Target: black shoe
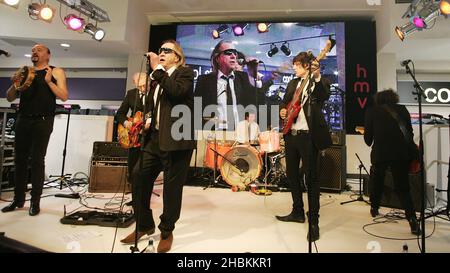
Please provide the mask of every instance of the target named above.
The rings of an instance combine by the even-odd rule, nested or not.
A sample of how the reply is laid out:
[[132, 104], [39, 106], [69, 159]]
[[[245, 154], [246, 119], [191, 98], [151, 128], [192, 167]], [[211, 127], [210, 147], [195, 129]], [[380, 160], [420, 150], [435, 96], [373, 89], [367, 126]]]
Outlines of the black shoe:
[[283, 216], [276, 216], [276, 217], [279, 221], [288, 222], [293, 222], [304, 223], [305, 221], [305, 217], [304, 212], [298, 213], [291, 212], [289, 215]]
[[9, 204], [9, 205], [5, 207], [1, 210], [3, 213], [10, 212], [14, 211], [16, 208], [22, 208], [24, 207], [24, 203], [26, 202], [22, 201], [15, 201], [14, 199], [14, 201]]
[[[320, 237], [319, 226], [315, 224], [312, 224], [311, 227], [311, 242], [317, 241]], [[307, 238], [308, 242], [310, 240], [309, 236], [310, 236], [308, 231]]]
[[133, 204], [133, 200], [130, 201], [124, 204], [127, 206], [132, 206]]
[[419, 224], [416, 217], [412, 217], [408, 219], [408, 221], [410, 226], [411, 232], [414, 235], [420, 235], [421, 233], [420, 225]]
[[370, 211], [371, 216], [374, 217], [378, 216], [379, 214], [378, 208], [371, 208]]
[[40, 212], [40, 202], [38, 201], [32, 201], [30, 206], [29, 213], [30, 216], [35, 216], [39, 214]]

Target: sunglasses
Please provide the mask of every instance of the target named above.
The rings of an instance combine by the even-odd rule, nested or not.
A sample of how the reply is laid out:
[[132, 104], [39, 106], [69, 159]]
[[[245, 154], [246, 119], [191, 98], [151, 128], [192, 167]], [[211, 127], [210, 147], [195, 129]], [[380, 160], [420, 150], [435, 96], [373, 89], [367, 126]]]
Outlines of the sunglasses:
[[238, 55], [238, 51], [235, 49], [229, 49], [225, 50], [219, 53], [223, 53], [225, 55], [229, 56], [233, 54], [236, 56]]
[[174, 53], [174, 54], [178, 55], [173, 49], [167, 48], [159, 48], [158, 50], [158, 54], [161, 54], [163, 52], [166, 54]]

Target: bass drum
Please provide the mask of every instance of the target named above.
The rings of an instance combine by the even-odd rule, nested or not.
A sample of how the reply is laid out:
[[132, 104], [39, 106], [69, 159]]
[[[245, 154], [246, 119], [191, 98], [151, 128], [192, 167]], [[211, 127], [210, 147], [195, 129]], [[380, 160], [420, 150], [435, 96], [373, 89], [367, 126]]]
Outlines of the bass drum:
[[225, 159], [223, 159], [220, 169], [221, 175], [225, 182], [231, 186], [236, 186], [239, 188], [244, 188], [252, 182], [256, 180], [260, 176], [262, 169], [262, 160], [260, 155], [258, 151], [254, 148], [250, 146], [244, 145], [240, 145], [233, 148], [224, 155]]

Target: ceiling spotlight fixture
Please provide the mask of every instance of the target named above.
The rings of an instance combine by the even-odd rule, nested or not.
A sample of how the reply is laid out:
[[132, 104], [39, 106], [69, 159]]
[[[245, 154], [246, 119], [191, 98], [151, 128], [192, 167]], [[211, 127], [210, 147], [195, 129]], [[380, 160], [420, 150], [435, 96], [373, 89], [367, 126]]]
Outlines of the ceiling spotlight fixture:
[[64, 19], [64, 23], [67, 27], [68, 28], [75, 31], [80, 31], [78, 30], [82, 29], [85, 24], [85, 20], [73, 14], [68, 14]]
[[400, 27], [397, 26], [395, 29], [395, 31], [400, 40], [403, 41], [405, 37], [416, 31], [417, 29], [413, 23], [409, 22], [408, 23]]
[[100, 42], [101, 41], [102, 41], [106, 34], [104, 30], [95, 26], [91, 23], [89, 23], [84, 26], [84, 30], [83, 31], [91, 35], [93, 39], [94, 39]]
[[51, 22], [54, 16], [55, 10], [54, 8], [44, 2], [44, 4], [37, 3], [33, 3], [29, 4], [28, 8], [28, 12], [30, 17], [35, 20], [39, 19], [49, 23]]
[[2, 3], [3, 1], [6, 5], [14, 7], [17, 7], [20, 1], [21, 0], [3, 0]]
[[248, 24], [237, 24], [233, 26], [232, 29], [235, 36], [243, 36], [245, 34], [244, 31], [248, 26]]
[[448, 0], [441, 0], [440, 5], [440, 12], [446, 16], [449, 14], [450, 14], [450, 1]]
[[273, 43], [270, 45], [270, 49], [267, 53], [267, 55], [270, 59], [271, 58], [276, 54], [277, 54], [279, 50], [277, 46]]
[[257, 23], [257, 29], [259, 33], [264, 33], [268, 32], [271, 25], [272, 24], [264, 23]]
[[229, 32], [229, 26], [225, 24], [222, 24], [224, 25], [220, 25], [216, 30], [215, 28], [212, 32], [212, 37], [215, 39], [217, 39], [221, 37], [221, 33], [222, 34], [226, 32]]
[[290, 51], [289, 44], [286, 42], [284, 42], [280, 48], [281, 51], [288, 57], [290, 57], [292, 54], [291, 49]]

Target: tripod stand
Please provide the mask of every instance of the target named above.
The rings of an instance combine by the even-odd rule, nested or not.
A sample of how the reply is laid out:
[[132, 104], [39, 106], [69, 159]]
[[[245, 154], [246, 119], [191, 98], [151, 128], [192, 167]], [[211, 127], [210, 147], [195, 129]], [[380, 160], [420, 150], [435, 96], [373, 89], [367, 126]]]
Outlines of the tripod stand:
[[49, 178], [57, 178], [49, 182], [54, 182], [58, 181], [60, 185], [60, 190], [62, 190], [63, 186], [63, 184], [67, 187], [72, 191], [72, 194], [56, 194], [55, 197], [68, 198], [72, 199], [76, 199], [80, 198], [80, 197], [79, 193], [73, 191], [69, 184], [70, 182], [70, 178], [71, 174], [66, 174], [64, 173], [65, 167], [65, 162], [67, 151], [67, 145], [68, 135], [70, 120], [71, 110], [74, 109], [78, 109], [81, 107], [78, 105], [63, 105], [64, 109], [67, 109], [67, 122], [65, 134], [65, 137], [63, 153], [63, 157], [61, 173], [59, 176], [54, 175], [50, 175]]
[[362, 183], [363, 185], [362, 170], [363, 168], [366, 173], [366, 174], [370, 176], [368, 172], [360, 158], [356, 152], [355, 154], [360, 163], [359, 167], [359, 192], [358, 197], [357, 199], [343, 202], [339, 203], [342, 205], [358, 201], [362, 201], [370, 205], [370, 204], [368, 201], [364, 200], [363, 196]]
[[217, 117], [214, 117], [214, 144], [214, 149], [207, 147], [207, 149], [209, 149], [214, 153], [213, 158], [213, 180], [209, 179], [209, 184], [202, 189], [204, 190], [219, 185], [219, 180], [220, 182], [221, 175], [217, 175], [218, 163], [218, 155], [222, 156], [223, 157], [218, 151], [217, 153], [218, 148], [217, 137], [217, 130], [219, 122]]

